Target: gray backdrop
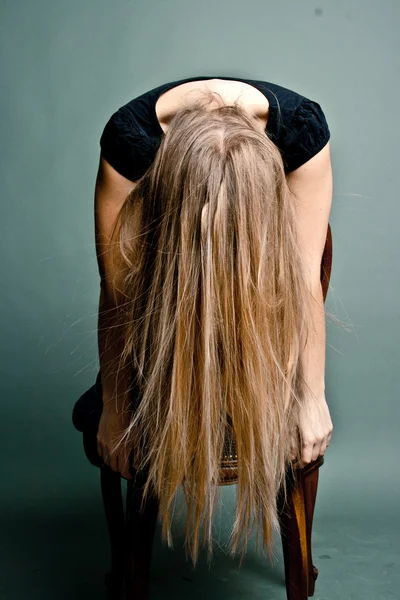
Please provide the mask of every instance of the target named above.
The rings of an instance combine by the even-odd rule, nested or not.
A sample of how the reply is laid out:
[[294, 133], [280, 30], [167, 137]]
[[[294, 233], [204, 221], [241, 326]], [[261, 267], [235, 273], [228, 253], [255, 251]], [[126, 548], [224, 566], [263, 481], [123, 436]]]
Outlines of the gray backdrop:
[[[333, 235], [333, 271], [326, 307], [347, 324], [347, 331], [328, 322], [326, 393], [334, 425], [333, 439], [321, 470], [313, 533], [314, 562], [320, 571], [315, 597], [322, 600], [366, 599], [387, 600], [398, 597], [399, 529], [398, 441], [400, 404], [399, 305], [398, 185], [399, 85], [399, 3], [394, 0], [268, 1], [203, 0], [97, 1], [1, 1], [2, 86], [1, 235], [2, 400], [1, 404], [2, 484], [0, 509], [4, 574], [0, 586], [0, 598], [67, 598], [105, 597], [102, 579], [109, 565], [107, 532], [101, 504], [98, 472], [84, 457], [81, 438], [71, 425], [71, 410], [78, 396], [93, 383], [98, 369], [96, 329], [99, 287], [94, 241], [93, 196], [101, 130], [112, 113], [135, 96], [166, 81], [199, 75], [228, 75], [269, 80], [299, 92], [321, 103], [330, 126], [334, 183], [331, 223]], [[221, 539], [214, 566], [208, 571], [203, 553], [197, 572], [185, 561], [180, 533], [173, 553], [156, 540], [153, 567], [152, 597], [213, 597], [284, 598], [283, 564], [278, 539], [275, 568], [251, 549], [241, 572], [223, 550], [233, 515], [234, 487], [223, 489], [223, 513], [220, 523]]]

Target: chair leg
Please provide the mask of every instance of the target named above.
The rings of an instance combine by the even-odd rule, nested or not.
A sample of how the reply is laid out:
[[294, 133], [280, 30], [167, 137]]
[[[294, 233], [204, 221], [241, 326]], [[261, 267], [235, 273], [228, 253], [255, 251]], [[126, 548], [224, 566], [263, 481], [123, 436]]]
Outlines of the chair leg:
[[120, 474], [105, 466], [100, 469], [101, 489], [104, 509], [107, 521], [111, 550], [111, 572], [106, 575], [105, 582], [107, 588], [109, 600], [118, 600], [122, 599], [123, 589], [124, 545], [124, 529], [125, 523]]
[[128, 480], [126, 502], [126, 526], [125, 530], [126, 540], [125, 572], [126, 590], [125, 600], [147, 600], [149, 596], [150, 570], [152, 549], [159, 507], [158, 499], [154, 496], [148, 497], [141, 512], [143, 478], [137, 473], [132, 479]]
[[315, 583], [318, 573], [312, 562], [311, 541], [312, 525], [318, 482], [319, 471], [318, 467], [323, 461], [319, 460], [313, 469], [311, 464], [307, 468], [298, 470], [295, 481], [289, 482], [287, 502], [284, 506], [282, 495], [279, 496], [280, 521], [285, 570], [287, 600], [305, 600], [314, 594]]
[[319, 468], [317, 468], [311, 472], [304, 475], [304, 483], [305, 505], [306, 516], [307, 534], [308, 562], [308, 596], [313, 596], [315, 589], [315, 582], [318, 576], [318, 569], [313, 565], [312, 554], [312, 526], [317, 492], [319, 475]]

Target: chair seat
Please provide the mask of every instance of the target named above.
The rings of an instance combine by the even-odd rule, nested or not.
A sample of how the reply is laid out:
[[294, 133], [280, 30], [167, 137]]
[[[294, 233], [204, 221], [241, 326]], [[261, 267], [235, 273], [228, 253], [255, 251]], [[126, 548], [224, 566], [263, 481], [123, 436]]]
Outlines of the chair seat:
[[[221, 463], [219, 485], [230, 485], [238, 483], [238, 460], [235, 440], [232, 428], [228, 424], [226, 431], [224, 454]], [[324, 462], [324, 456], [318, 456], [318, 458], [302, 467], [297, 467], [302, 469], [303, 475], [307, 475], [317, 468], [319, 468]]]
[[95, 384], [80, 396], [74, 406], [72, 416], [72, 421], [75, 428], [83, 434], [83, 442], [85, 453], [91, 464], [98, 467], [104, 467], [105, 465], [97, 450], [97, 434], [100, 420], [103, 408], [102, 397], [100, 392], [101, 388], [100, 371], [97, 376]]
[[[104, 467], [105, 463], [98, 454], [97, 449], [97, 434], [103, 407], [101, 381], [99, 372], [96, 378], [96, 383], [80, 396], [73, 408], [72, 421], [75, 428], [83, 434], [83, 442], [85, 453], [90, 463], [98, 467]], [[226, 431], [223, 456], [222, 455], [219, 481], [219, 485], [231, 485], [237, 483], [238, 479], [238, 460], [235, 440], [229, 417], [228, 416]], [[314, 461], [308, 464], [303, 467], [303, 473], [306, 474], [322, 465], [324, 460], [322, 455]]]
[[73, 409], [72, 418], [73, 425], [78, 431], [83, 432], [88, 429], [97, 425], [97, 428], [102, 412], [103, 407], [102, 400], [101, 387], [100, 370], [97, 375], [95, 384], [91, 386], [88, 390], [81, 395], [75, 404]]

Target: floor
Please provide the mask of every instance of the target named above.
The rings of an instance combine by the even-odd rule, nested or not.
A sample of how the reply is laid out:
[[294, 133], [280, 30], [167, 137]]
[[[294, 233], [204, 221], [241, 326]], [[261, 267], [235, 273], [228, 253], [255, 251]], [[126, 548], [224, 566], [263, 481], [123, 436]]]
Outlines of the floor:
[[[38, 466], [31, 464], [25, 474], [22, 470], [8, 480], [12, 483], [1, 493], [1, 563], [0, 598], [6, 600], [70, 600], [107, 599], [103, 579], [109, 567], [109, 552], [106, 525], [102, 510], [98, 470], [82, 459], [81, 448], [77, 444], [59, 469], [54, 467], [54, 457], [43, 455]], [[400, 598], [400, 565], [398, 504], [394, 490], [386, 489], [384, 494], [364, 476], [365, 487], [352, 485], [352, 473], [345, 472], [338, 465], [343, 464], [336, 456], [322, 466], [313, 529], [313, 561], [319, 570], [314, 599], [319, 600], [392, 600]], [[181, 598], [193, 600], [242, 599], [285, 600], [283, 561], [279, 537], [276, 541], [276, 559], [273, 565], [256, 553], [254, 545], [250, 545], [245, 561], [239, 571], [237, 559], [231, 559], [223, 548], [227, 541], [234, 503], [235, 486], [222, 488], [222, 515], [217, 524], [220, 547], [216, 545], [214, 564], [208, 569], [204, 550], [196, 570], [185, 559], [178, 521], [175, 551], [161, 544], [159, 526], [156, 533], [152, 565], [151, 600], [163, 600]]]

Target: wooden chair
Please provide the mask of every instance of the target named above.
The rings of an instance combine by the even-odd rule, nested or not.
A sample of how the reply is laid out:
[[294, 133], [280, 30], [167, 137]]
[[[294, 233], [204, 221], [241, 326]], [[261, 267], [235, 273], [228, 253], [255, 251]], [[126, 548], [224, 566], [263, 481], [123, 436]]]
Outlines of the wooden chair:
[[[158, 513], [158, 503], [155, 497], [148, 499], [141, 513], [140, 509], [142, 496], [143, 477], [139, 474], [127, 481], [126, 508], [124, 512], [120, 474], [112, 470], [94, 456], [97, 432], [96, 419], [100, 418], [101, 411], [97, 413], [92, 426], [84, 432], [84, 444], [86, 453], [90, 461], [100, 467], [101, 490], [111, 545], [111, 572], [106, 575], [105, 581], [109, 600], [147, 600], [149, 591], [149, 578], [152, 548]], [[319, 456], [316, 460], [297, 470], [294, 478], [287, 475], [288, 489], [287, 502], [284, 503], [282, 493], [278, 497], [278, 505], [284, 561], [287, 600], [307, 600], [308, 596], [313, 596], [318, 570], [313, 564], [311, 549], [311, 536], [313, 516], [318, 484], [319, 468], [324, 462], [324, 456]], [[225, 443], [225, 450], [220, 472], [220, 485], [230, 485], [237, 482], [237, 456], [233, 433], [228, 431]], [[332, 262], [332, 238], [329, 224], [321, 266], [321, 282], [325, 301], [329, 285]], [[74, 424], [80, 431], [84, 430], [76, 423], [74, 418]]]

